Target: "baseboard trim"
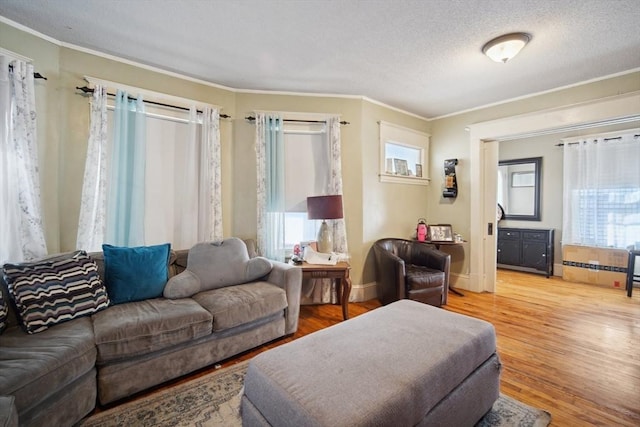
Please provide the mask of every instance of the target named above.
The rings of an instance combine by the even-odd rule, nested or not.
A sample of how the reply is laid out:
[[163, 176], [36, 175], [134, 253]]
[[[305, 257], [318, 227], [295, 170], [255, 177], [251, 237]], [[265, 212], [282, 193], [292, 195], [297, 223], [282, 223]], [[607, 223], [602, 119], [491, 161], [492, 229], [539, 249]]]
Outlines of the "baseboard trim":
[[554, 263], [554, 269], [553, 276], [562, 277], [563, 275], [563, 267], [562, 263]]
[[350, 302], [362, 302], [377, 298], [376, 282], [369, 282], [369, 283], [358, 285], [354, 285], [349, 298]]
[[457, 289], [468, 290], [470, 291], [470, 276], [467, 274], [450, 273], [450, 286]]
[[[370, 282], [362, 285], [354, 285], [350, 297], [350, 302], [362, 302], [377, 298], [376, 282]], [[470, 275], [466, 274], [450, 273], [450, 285], [459, 290], [465, 290], [473, 292], [470, 288]], [[554, 266], [554, 276], [562, 277], [562, 264], [555, 263]]]

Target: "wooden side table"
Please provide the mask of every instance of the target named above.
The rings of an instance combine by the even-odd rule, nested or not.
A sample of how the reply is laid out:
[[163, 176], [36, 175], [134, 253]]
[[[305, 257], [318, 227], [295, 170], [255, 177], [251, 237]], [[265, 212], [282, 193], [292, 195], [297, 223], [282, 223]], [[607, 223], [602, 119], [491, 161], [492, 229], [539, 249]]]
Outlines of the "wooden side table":
[[296, 265], [301, 268], [303, 273], [303, 279], [336, 279], [337, 293], [342, 309], [343, 319], [346, 320], [349, 318], [348, 309], [349, 296], [351, 291], [352, 285], [350, 277], [349, 278], [350, 266], [348, 262], [340, 262], [335, 265], [308, 264], [306, 261], [301, 264]]

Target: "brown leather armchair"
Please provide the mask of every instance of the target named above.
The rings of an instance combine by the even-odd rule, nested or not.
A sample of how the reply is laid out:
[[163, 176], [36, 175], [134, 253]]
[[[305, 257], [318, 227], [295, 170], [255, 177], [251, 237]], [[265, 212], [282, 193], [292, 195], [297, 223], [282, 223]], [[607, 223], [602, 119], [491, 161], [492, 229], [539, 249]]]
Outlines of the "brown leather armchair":
[[374, 251], [376, 262], [376, 278], [378, 299], [385, 305], [397, 300], [406, 298], [437, 306], [446, 305], [449, 286], [450, 264], [450, 255], [435, 249], [432, 245], [420, 242], [395, 238], [378, 239], [374, 244]]

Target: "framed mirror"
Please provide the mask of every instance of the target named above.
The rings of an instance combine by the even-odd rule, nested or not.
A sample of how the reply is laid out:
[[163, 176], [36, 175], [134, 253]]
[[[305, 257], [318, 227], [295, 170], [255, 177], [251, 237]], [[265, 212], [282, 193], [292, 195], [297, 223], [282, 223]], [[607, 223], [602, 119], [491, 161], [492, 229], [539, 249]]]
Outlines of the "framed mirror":
[[540, 207], [541, 175], [542, 157], [529, 158], [499, 161], [498, 170], [498, 181], [497, 199], [498, 203], [502, 208], [504, 212], [503, 218], [506, 219], [540, 221]]

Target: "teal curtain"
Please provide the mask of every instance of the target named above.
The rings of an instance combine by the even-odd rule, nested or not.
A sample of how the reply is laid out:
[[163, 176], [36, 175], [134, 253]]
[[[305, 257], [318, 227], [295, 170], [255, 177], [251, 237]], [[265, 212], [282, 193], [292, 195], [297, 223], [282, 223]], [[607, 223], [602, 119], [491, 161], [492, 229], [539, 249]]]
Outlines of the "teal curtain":
[[283, 121], [281, 116], [259, 113], [256, 119], [256, 129], [258, 177], [258, 251], [267, 258], [284, 261], [284, 217], [285, 205], [284, 174], [285, 170], [284, 163], [284, 140]]
[[114, 138], [112, 146], [109, 186], [107, 205], [107, 221], [105, 242], [113, 245], [130, 247], [144, 245], [145, 166], [146, 148], [146, 138], [144, 102], [140, 96], [135, 100], [130, 100], [126, 92], [118, 90], [116, 97], [116, 103], [114, 113]]

